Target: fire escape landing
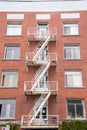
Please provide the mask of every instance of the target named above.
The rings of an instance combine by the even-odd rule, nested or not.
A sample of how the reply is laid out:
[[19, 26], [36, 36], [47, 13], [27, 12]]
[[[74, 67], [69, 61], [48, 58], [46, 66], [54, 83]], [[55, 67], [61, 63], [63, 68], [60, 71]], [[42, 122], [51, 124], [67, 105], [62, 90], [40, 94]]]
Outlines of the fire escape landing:
[[50, 114], [45, 115], [41, 114], [42, 110], [46, 111], [46, 107], [45, 107], [51, 95], [57, 95], [58, 91], [58, 85], [57, 81], [53, 81], [43, 80], [45, 75], [50, 67], [51, 66], [56, 66], [57, 64], [57, 57], [56, 53], [43, 53], [45, 52], [45, 48], [47, 47], [49, 42], [52, 41], [56, 41], [56, 35], [51, 33], [50, 34], [46, 34], [42, 37], [38, 38], [34, 32], [33, 32], [29, 35], [28, 33], [28, 40], [29, 42], [34, 41], [39, 41], [39, 43], [36, 47], [34, 51], [31, 53], [27, 52], [26, 57], [26, 63], [27, 67], [32, 66], [39, 66], [39, 68], [36, 73], [32, 81], [25, 81], [24, 84], [24, 90], [25, 96], [34, 95], [39, 95], [39, 97], [31, 111], [27, 114], [29, 115], [23, 115], [22, 117], [21, 124], [21, 128], [39, 128], [39, 126], [43, 128], [58, 128], [59, 124], [59, 119], [58, 115], [48, 115]]

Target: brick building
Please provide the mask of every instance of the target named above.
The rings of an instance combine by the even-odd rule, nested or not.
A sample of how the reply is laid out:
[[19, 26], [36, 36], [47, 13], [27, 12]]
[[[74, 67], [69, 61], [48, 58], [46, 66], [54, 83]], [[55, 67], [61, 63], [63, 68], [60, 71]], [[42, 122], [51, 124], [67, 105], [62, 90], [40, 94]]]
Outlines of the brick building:
[[78, 119], [80, 120], [87, 119], [87, 1], [85, 0], [79, 1], [81, 0], [75, 1], [71, 0], [67, 1], [61, 1], [33, 2], [28, 1], [24, 2], [21, 0], [13, 2], [12, 1], [8, 2], [4, 1], [0, 2], [0, 130], [1, 130], [4, 124], [8, 122], [17, 123], [21, 129], [49, 129], [58, 129], [61, 121], [65, 119]]

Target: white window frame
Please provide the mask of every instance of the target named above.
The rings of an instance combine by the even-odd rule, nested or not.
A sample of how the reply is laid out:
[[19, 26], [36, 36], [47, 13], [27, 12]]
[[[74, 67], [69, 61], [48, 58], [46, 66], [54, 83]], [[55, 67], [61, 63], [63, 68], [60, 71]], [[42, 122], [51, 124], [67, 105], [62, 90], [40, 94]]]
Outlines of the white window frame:
[[[18, 45], [7, 45], [5, 46], [4, 59], [7, 60], [19, 60], [20, 58], [20, 46]], [[10, 57], [7, 57], [7, 53], [9, 52], [7, 52], [9, 49], [11, 54]], [[16, 54], [18, 53], [17, 57], [16, 55]], [[17, 53], [16, 53], [15, 51], [17, 51]], [[17, 49], [18, 49], [19, 50], [17, 50]], [[15, 57], [15, 56], [16, 56], [16, 57]]]
[[[13, 87], [18, 87], [18, 71], [10, 71], [10, 70], [9, 71], [4, 71], [2, 72], [2, 76], [1, 76], [1, 87], [6, 87], [6, 88], [13, 88]], [[6, 83], [6, 78], [7, 78], [8, 82]], [[17, 78], [15, 79], [15, 84], [14, 84], [14, 78]], [[8, 77], [6, 77], [6, 74]], [[5, 78], [4, 75], [5, 75]], [[16, 85], [15, 85], [16, 84]]]
[[[71, 100], [80, 100], [82, 102], [80, 103], [68, 103], [68, 98], [66, 101], [67, 107], [67, 119], [75, 118], [78, 119], [86, 118], [85, 111], [85, 107], [84, 100], [82, 99], [69, 99], [69, 100], [73, 101]], [[83, 107], [83, 117], [82, 117], [79, 115], [77, 113], [76, 105], [82, 105]], [[69, 113], [68, 109], [68, 105], [73, 105], [74, 107], [75, 113], [75, 117], [72, 116], [72, 113]]]
[[37, 29], [38, 38], [42, 38], [47, 37], [48, 33], [48, 23], [38, 23], [38, 31]]
[[[40, 111], [37, 115], [34, 122], [35, 124], [39, 123], [40, 126], [40, 122], [42, 125], [42, 123], [46, 123], [46, 122], [48, 119], [48, 102], [46, 102], [43, 107], [42, 107]], [[34, 112], [36, 112], [38, 107], [37, 105], [38, 99], [37, 97], [34, 101], [35, 105]], [[47, 117], [43, 118], [42, 112], [45, 107], [46, 109], [46, 115], [45, 116]], [[39, 122], [38, 123], [38, 121], [39, 121]]]
[[7, 119], [15, 119], [15, 109], [16, 103], [16, 99], [0, 99], [0, 103], [2, 107], [1, 110], [1, 111], [0, 119], [4, 119], [2, 120]]
[[80, 59], [80, 46], [78, 45], [64, 45], [64, 58], [67, 59], [78, 59], [76, 60]]
[[79, 24], [74, 22], [68, 23], [70, 22], [67, 22], [63, 23], [63, 30], [64, 28], [63, 33], [65, 35], [79, 35], [78, 25]]
[[82, 88], [83, 87], [82, 78], [82, 72], [80, 71], [75, 70], [77, 71], [70, 71], [72, 70], [68, 71], [65, 71], [65, 87], [73, 88], [71, 87], [76, 88]]
[[22, 34], [22, 24], [18, 22], [9, 22], [7, 25], [7, 36], [21, 36]]

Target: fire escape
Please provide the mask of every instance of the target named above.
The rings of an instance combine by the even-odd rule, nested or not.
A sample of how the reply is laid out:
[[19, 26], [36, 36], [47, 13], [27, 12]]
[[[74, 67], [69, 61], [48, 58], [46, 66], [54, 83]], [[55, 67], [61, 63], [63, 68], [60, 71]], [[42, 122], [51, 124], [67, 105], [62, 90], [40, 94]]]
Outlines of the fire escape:
[[[39, 95], [39, 97], [36, 101], [35, 104], [31, 110], [28, 114], [29, 115], [23, 115], [22, 117], [21, 124], [21, 128], [35, 128], [39, 126], [45, 127], [52, 126], [52, 128], [58, 128], [59, 119], [57, 115], [50, 115], [42, 114], [42, 110], [44, 113], [46, 110], [46, 106], [51, 95], [57, 95], [58, 91], [58, 85], [57, 81], [49, 81], [44, 78], [48, 71], [51, 66], [56, 67], [57, 65], [57, 57], [56, 53], [50, 53], [47, 51], [45, 51], [50, 41], [52, 42], [56, 42], [56, 32], [52, 30], [52, 31], [49, 30], [50, 33], [49, 33], [42, 35], [38, 36], [36, 32], [36, 28], [30, 28], [28, 31], [28, 44], [29, 44], [34, 41], [38, 42], [37, 46], [35, 48], [32, 53], [27, 52], [26, 57], [26, 65], [28, 70], [29, 68], [29, 66], [38, 66], [39, 68], [36, 72], [34, 77], [33, 77], [32, 81], [25, 81], [24, 84], [24, 92], [26, 97], [30, 95]], [[41, 117], [40, 115], [41, 113]]]

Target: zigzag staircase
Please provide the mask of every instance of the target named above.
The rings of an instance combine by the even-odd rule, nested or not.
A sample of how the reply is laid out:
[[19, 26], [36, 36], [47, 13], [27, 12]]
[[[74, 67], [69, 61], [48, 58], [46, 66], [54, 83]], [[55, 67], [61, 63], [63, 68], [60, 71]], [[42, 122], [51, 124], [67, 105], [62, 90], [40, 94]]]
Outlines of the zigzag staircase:
[[36, 47], [37, 48], [38, 47], [40, 48], [37, 50], [35, 49], [33, 52], [34, 56], [33, 54], [33, 59], [31, 60], [36, 61], [37, 59], [37, 58], [41, 53], [47, 45], [50, 39], [50, 35], [48, 35], [47, 38], [44, 39], [46, 39], [43, 43], [43, 39]]
[[[42, 108], [48, 100], [49, 96], [50, 98], [51, 92], [47, 92], [49, 93], [41, 94], [41, 95], [37, 102], [36, 102], [35, 106], [34, 106], [29, 114], [30, 115], [31, 115], [30, 119], [28, 121], [28, 125], [32, 124], [34, 120]], [[37, 109], [35, 113], [35, 108], [37, 104]]]
[[[47, 92], [41, 91], [40, 92], [41, 96], [40, 97], [37, 101], [35, 105], [32, 109], [30, 113], [28, 114], [31, 115], [30, 119], [28, 119], [28, 125], [32, 124], [34, 120], [40, 111], [46, 103], [47, 102], [49, 97], [50, 97], [51, 93], [50, 91], [45, 91]], [[37, 89], [35, 90], [35, 89], [38, 84], [39, 82], [40, 84], [40, 82], [47, 71], [49, 69], [50, 65], [50, 61], [45, 61], [44, 63], [43, 61], [41, 66], [37, 71], [33, 79], [34, 82], [32, 87], [31, 90], [32, 91], [36, 91], [34, 92], [39, 91]], [[42, 42], [37, 45], [38, 48], [39, 46], [39, 48], [36, 52], [36, 48], [34, 51], [33, 59], [32, 60], [36, 62], [38, 57], [47, 45], [50, 39], [50, 35], [48, 35], [46, 39], [45, 37], [45, 40], [42, 44]], [[37, 109], [35, 112], [35, 107], [37, 104]]]

